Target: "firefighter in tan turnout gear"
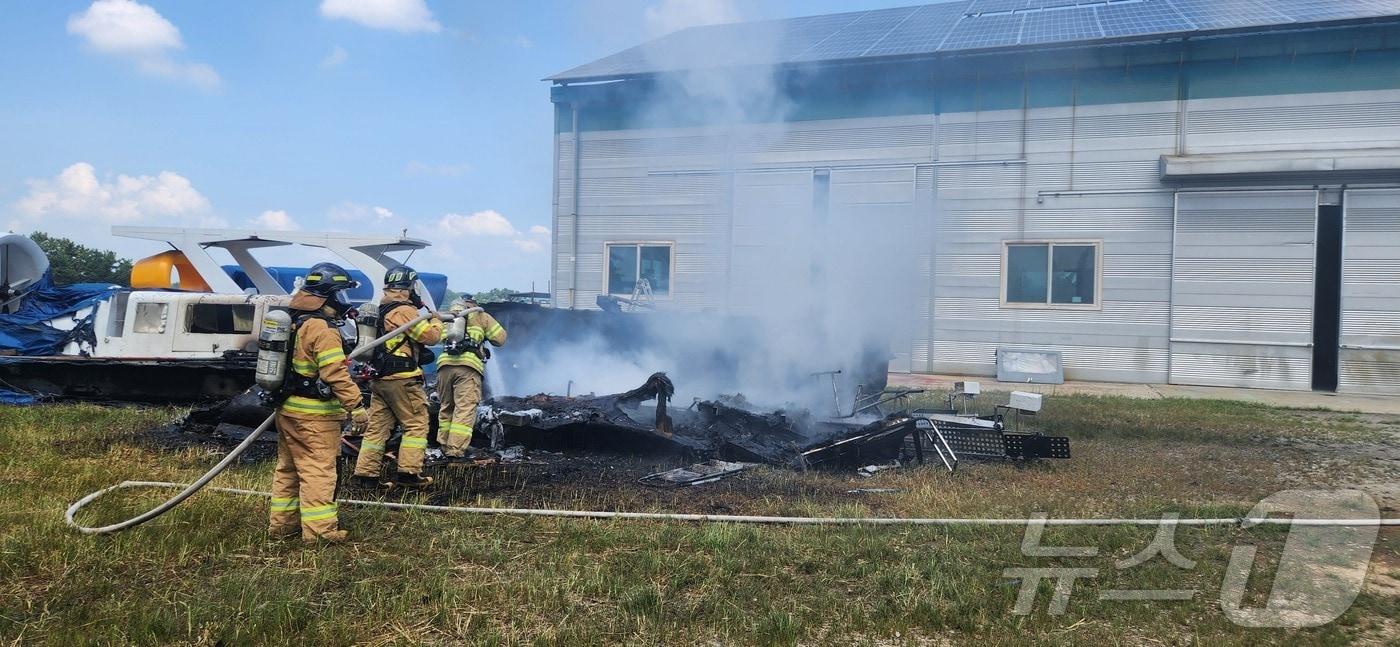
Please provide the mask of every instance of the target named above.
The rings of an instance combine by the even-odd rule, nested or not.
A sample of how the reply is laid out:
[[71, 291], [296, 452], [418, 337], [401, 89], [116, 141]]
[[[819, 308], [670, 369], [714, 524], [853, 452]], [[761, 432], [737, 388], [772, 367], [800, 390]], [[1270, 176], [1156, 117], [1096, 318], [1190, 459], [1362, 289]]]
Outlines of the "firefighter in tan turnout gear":
[[350, 416], [358, 428], [368, 421], [360, 390], [351, 378], [339, 326], [351, 308], [345, 291], [359, 286], [342, 267], [323, 262], [310, 269], [303, 285], [291, 298], [292, 335], [289, 341], [291, 364], [280, 394], [275, 424], [278, 432], [277, 461], [272, 484], [269, 533], [277, 538], [299, 535], [305, 540], [344, 541], [347, 533], [340, 529], [334, 497], [337, 478], [336, 467], [343, 421]]
[[460, 341], [449, 336], [448, 342], [437, 361], [438, 372], [437, 383], [440, 404], [438, 439], [447, 458], [461, 458], [465, 456], [472, 436], [482, 392], [484, 371], [489, 352], [485, 346], [486, 341], [499, 348], [506, 342], [507, 332], [492, 316], [484, 312], [471, 312], [461, 319], [463, 313], [478, 306], [467, 294], [463, 301], [453, 305], [451, 311], [460, 318], [452, 322], [455, 327], [465, 324], [465, 330]]
[[[405, 333], [389, 340], [375, 350], [371, 364], [374, 374], [368, 428], [364, 435], [356, 465], [354, 480], [359, 485], [370, 485], [378, 483], [387, 442], [397, 421], [403, 431], [397, 455], [397, 473], [393, 483], [408, 486], [421, 486], [431, 482], [431, 478], [422, 475], [429, 425], [427, 403], [420, 357], [426, 347], [438, 343], [442, 333], [442, 321], [435, 317], [418, 322]], [[411, 267], [399, 265], [385, 273], [384, 300], [379, 309], [379, 334], [383, 335], [417, 318], [423, 303], [415, 291], [418, 275]]]

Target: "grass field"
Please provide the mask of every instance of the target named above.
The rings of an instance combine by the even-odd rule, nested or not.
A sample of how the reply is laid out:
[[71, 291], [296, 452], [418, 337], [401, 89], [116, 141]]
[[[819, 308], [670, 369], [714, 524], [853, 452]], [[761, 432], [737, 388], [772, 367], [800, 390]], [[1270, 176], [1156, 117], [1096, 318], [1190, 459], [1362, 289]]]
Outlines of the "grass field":
[[[1185, 571], [1159, 558], [1121, 572], [1113, 564], [1148, 546], [1155, 531], [1141, 528], [1050, 528], [1046, 545], [1097, 547], [1093, 558], [1025, 557], [1020, 551], [1021, 527], [794, 527], [482, 517], [342, 508], [356, 541], [335, 547], [269, 540], [264, 532], [266, 500], [205, 493], [151, 524], [115, 537], [92, 538], [71, 533], [60, 520], [63, 509], [82, 494], [125, 479], [189, 481], [215, 462], [221, 450], [196, 446], [171, 451], [145, 441], [143, 430], [182, 415], [178, 410], [58, 405], [0, 410], [0, 642], [53, 643], [552, 644], [1022, 644], [1393, 644], [1400, 639], [1400, 536], [1383, 531], [1366, 589], [1345, 616], [1324, 627], [1296, 630], [1245, 629], [1229, 622], [1218, 603], [1223, 573], [1234, 545], [1258, 544], [1261, 573], [1280, 553], [1284, 530], [1182, 527], [1175, 544], [1197, 566]], [[1292, 487], [1374, 487], [1388, 517], [1400, 516], [1386, 486], [1400, 481], [1395, 461], [1375, 452], [1400, 440], [1400, 419], [1203, 401], [1075, 397], [1053, 397], [1039, 422], [1046, 430], [1073, 437], [1075, 459], [1024, 466], [969, 464], [953, 475], [932, 467], [895, 470], [864, 480], [845, 473], [799, 474], [764, 468], [680, 495], [637, 488], [531, 493], [529, 503], [606, 509], [716, 511], [744, 514], [1017, 517], [1038, 511], [1055, 516], [1235, 516], [1273, 492]], [[1012, 614], [1020, 586], [1003, 569], [1048, 566], [1097, 567], [1099, 577], [1079, 581], [1065, 614], [1046, 612], [1052, 584], [1042, 582], [1033, 614]], [[89, 524], [125, 518], [169, 492], [119, 494], [94, 506], [84, 519]], [[1192, 600], [1169, 602], [1100, 601], [1097, 593], [1109, 589], [1195, 589]], [[264, 462], [238, 465], [215, 484], [266, 490], [272, 466]], [[467, 503], [504, 506], [523, 500], [509, 490], [472, 497]], [[1251, 600], [1262, 604], [1271, 578], [1250, 580]], [[851, 488], [894, 488], [890, 494], [846, 494]]]

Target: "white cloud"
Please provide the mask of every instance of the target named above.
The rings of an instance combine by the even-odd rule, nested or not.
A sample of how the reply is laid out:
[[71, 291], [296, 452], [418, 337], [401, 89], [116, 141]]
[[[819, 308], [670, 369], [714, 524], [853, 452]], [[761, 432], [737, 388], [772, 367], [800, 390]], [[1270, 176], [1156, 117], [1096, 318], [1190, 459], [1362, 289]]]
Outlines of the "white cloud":
[[466, 163], [454, 164], [428, 164], [414, 160], [406, 163], [404, 173], [410, 176], [425, 176], [456, 177], [471, 171], [471, 165]]
[[278, 231], [291, 231], [300, 229], [300, 225], [284, 210], [267, 210], [251, 220], [251, 224], [257, 228]]
[[438, 229], [441, 234], [449, 237], [472, 236], [512, 236], [518, 233], [508, 219], [495, 210], [485, 210], [466, 215], [451, 213], [445, 215], [438, 221]]
[[372, 28], [393, 30], [406, 33], [415, 32], [435, 33], [441, 31], [441, 26], [434, 18], [424, 0], [322, 0], [320, 7], [320, 14], [326, 18], [348, 20]]
[[93, 165], [81, 161], [68, 167], [52, 179], [32, 179], [28, 181], [29, 192], [13, 206], [26, 219], [76, 218], [110, 224], [134, 223], [155, 218], [185, 217], [193, 219], [203, 216], [210, 207], [208, 200], [194, 188], [188, 179], [174, 172], [163, 171], [156, 175], [131, 176], [120, 174], [105, 181], [99, 178]]
[[217, 89], [221, 83], [221, 77], [210, 65], [202, 63], [179, 63], [166, 58], [154, 58], [140, 61], [137, 68], [145, 73], [151, 75], [189, 83], [209, 91]]
[[662, 0], [658, 3], [647, 7], [644, 12], [644, 20], [649, 33], [659, 36], [695, 26], [742, 21], [742, 15], [734, 0]]
[[524, 49], [529, 49], [534, 46], [534, 42], [528, 37], [523, 35], [519, 35], [514, 40], [516, 45]]
[[539, 225], [533, 225], [528, 230], [530, 234], [541, 235], [550, 235], [550, 229], [546, 227]]
[[151, 7], [131, 0], [96, 0], [86, 11], [70, 16], [67, 26], [69, 33], [84, 37], [92, 47], [100, 51], [123, 54], [157, 52], [169, 49], [182, 49], [184, 45], [178, 29]]
[[360, 224], [381, 223], [388, 221], [396, 217], [395, 213], [386, 207], [366, 205], [349, 201], [345, 201], [337, 205], [332, 206], [327, 213], [327, 217], [330, 221], [338, 223]]
[[337, 44], [322, 60], [320, 64], [322, 68], [328, 69], [336, 67], [346, 62], [349, 57], [348, 51]]
[[151, 7], [132, 0], [95, 0], [84, 12], [71, 15], [66, 26], [69, 33], [81, 37], [96, 51], [121, 57], [133, 63], [139, 71], [148, 75], [190, 83], [207, 90], [214, 90], [222, 83], [218, 73], [208, 64], [179, 62], [170, 57], [171, 51], [184, 49], [185, 45], [178, 28]]
[[520, 250], [527, 253], [535, 253], [543, 251], [544, 247], [540, 241], [532, 239], [516, 239], [511, 242]]

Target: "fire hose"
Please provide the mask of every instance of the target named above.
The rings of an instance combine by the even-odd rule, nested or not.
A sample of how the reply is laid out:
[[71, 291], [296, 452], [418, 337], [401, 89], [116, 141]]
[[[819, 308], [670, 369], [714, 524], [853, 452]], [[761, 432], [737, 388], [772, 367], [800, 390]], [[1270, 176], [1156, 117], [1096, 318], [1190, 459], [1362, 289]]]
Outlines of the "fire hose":
[[[174, 496], [144, 513], [117, 523], [99, 527], [82, 526], [76, 522], [75, 517], [80, 510], [99, 498], [110, 492], [146, 482], [128, 481], [93, 492], [75, 502], [66, 510], [65, 521], [68, 526], [85, 534], [111, 534], [132, 528], [166, 513], [203, 488], [212, 480], [227, 469], [240, 456], [272, 425], [277, 415], [275, 411], [235, 447], [217, 464], [194, 482], [187, 485], [160, 483], [160, 487], [183, 487], [184, 489]], [[426, 313], [374, 340], [357, 348], [348, 355], [347, 361], [355, 359], [394, 338], [405, 333], [416, 324], [438, 315], [434, 313]], [[473, 312], [482, 312], [481, 308], [475, 307], [456, 315], [439, 315], [449, 320], [457, 316], [464, 317]], [[242, 493], [248, 491], [229, 490]], [[215, 488], [222, 491], [227, 488]]]
[[[428, 512], [587, 519], [612, 519], [794, 525], [950, 526], [954, 525], [1023, 526], [1030, 524], [1049, 526], [1109, 526], [1120, 525], [1143, 526], [1252, 526], [1256, 525], [1322, 527], [1339, 527], [1400, 526], [1400, 518], [1313, 518], [1257, 517], [1183, 518], [965, 518], [861, 517], [806, 517], [650, 512], [602, 511], [454, 506], [350, 499], [337, 499], [339, 504]], [[125, 481], [89, 495], [68, 510], [68, 524], [85, 532], [95, 533], [106, 529], [85, 529], [74, 524], [71, 517], [78, 508], [110, 491], [132, 488], [183, 488], [185, 484], [148, 481]], [[238, 488], [212, 487], [215, 492], [267, 498], [271, 493]]]

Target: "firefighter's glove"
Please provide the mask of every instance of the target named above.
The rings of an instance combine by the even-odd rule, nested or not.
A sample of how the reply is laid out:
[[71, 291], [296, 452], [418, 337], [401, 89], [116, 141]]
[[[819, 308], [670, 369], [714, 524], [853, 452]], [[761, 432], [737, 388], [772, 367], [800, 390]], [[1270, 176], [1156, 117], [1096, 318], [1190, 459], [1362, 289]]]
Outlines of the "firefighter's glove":
[[351, 421], [350, 430], [353, 435], [363, 435], [367, 429], [369, 421], [369, 414], [366, 408], [362, 407], [358, 407], [351, 412]]

